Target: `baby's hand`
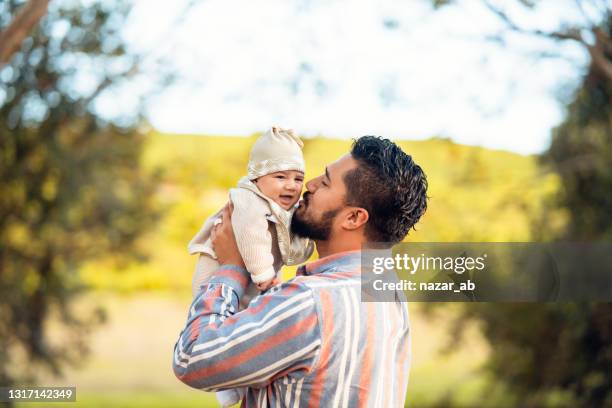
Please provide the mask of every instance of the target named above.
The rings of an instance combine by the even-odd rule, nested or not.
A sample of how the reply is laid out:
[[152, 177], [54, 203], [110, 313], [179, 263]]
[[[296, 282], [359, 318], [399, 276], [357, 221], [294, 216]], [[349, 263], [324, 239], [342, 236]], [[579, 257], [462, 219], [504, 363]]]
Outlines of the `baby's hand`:
[[273, 286], [274, 286], [280, 283], [279, 279], [275, 277], [275, 278], [259, 283], [256, 284], [257, 288], [262, 292], [267, 290]]

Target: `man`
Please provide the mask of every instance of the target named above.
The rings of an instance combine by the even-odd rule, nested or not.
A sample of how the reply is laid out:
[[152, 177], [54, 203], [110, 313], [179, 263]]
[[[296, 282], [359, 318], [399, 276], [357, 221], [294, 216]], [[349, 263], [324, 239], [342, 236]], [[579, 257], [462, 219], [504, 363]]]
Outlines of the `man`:
[[215, 228], [213, 243], [221, 265], [192, 303], [187, 323], [175, 347], [173, 367], [178, 379], [193, 387], [210, 391], [248, 386], [242, 405], [249, 407], [403, 407], [408, 379], [410, 336], [407, 309], [400, 303], [360, 302], [360, 253], [362, 246], [377, 242], [395, 243], [401, 241], [426, 210], [427, 181], [422, 169], [393, 142], [378, 137], [366, 136], [355, 141], [351, 152], [328, 166], [324, 174], [310, 181], [292, 221], [292, 230], [299, 235], [312, 238], [315, 242], [320, 259], [299, 268], [296, 277], [271, 289], [253, 300], [245, 310], [236, 313], [239, 300], [246, 288], [249, 277], [236, 246], [230, 222], [230, 209], [224, 211], [222, 224]]

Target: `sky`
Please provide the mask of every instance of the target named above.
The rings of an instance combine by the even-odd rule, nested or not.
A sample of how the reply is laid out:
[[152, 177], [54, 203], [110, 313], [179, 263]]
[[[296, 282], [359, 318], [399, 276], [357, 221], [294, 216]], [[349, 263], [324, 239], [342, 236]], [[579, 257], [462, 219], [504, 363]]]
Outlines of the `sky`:
[[[560, 45], [529, 36], [509, 34], [504, 45], [486, 38], [503, 31], [503, 24], [478, 1], [470, 0], [434, 11], [426, 0], [375, 1], [371, 0], [199, 0], [181, 17], [186, 1], [137, 0], [124, 33], [130, 47], [153, 58], [166, 57], [179, 73], [179, 80], [147, 103], [147, 116], [153, 126], [163, 132], [229, 135], [249, 135], [275, 125], [296, 129], [300, 135], [350, 138], [366, 134], [375, 134], [394, 139], [426, 139], [434, 136], [451, 138], [455, 142], [528, 154], [541, 152], [549, 146], [551, 129], [563, 119], [564, 111], [558, 95], [569, 95], [579, 81], [588, 59], [585, 51], [572, 44]], [[544, 0], [534, 13], [511, 1], [503, 2], [510, 14], [526, 27], [555, 29], [561, 21], [574, 21], [583, 17], [565, 0]], [[537, 58], [541, 51], [559, 51], [562, 58]], [[121, 109], [121, 104], [114, 100], [106, 109]]]

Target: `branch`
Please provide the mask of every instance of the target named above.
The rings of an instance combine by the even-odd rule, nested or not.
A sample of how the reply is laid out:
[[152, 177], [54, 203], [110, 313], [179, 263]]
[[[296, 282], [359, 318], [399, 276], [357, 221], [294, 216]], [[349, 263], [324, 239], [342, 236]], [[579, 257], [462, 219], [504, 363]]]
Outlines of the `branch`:
[[[493, 5], [487, 0], [482, 0], [487, 8], [501, 20], [502, 20], [509, 29], [518, 33], [537, 36], [559, 41], [563, 41], [568, 40], [577, 42], [581, 45], [589, 52], [593, 65], [597, 67], [608, 79], [612, 81], [612, 62], [608, 56], [611, 52], [612, 48], [612, 42], [606, 32], [592, 23], [589, 28], [595, 37], [595, 41], [592, 45], [583, 38], [580, 28], [576, 27], [570, 27], [562, 31], [547, 31], [527, 29], [518, 26], [504, 11]], [[576, 0], [576, 4], [585, 19], [589, 19], [581, 4], [580, 0]]]
[[507, 27], [513, 31], [524, 34], [533, 35], [559, 41], [568, 40], [575, 41], [584, 46], [587, 47], [589, 46], [582, 36], [579, 29], [574, 27], [570, 27], [564, 31], [544, 31], [536, 29], [534, 30], [526, 29], [519, 26], [502, 10], [496, 7], [486, 0], [483, 0], [484, 3], [488, 9], [505, 23]]
[[602, 29], [598, 28], [594, 30], [596, 40], [594, 45], [587, 47], [589, 53], [595, 66], [597, 66], [606, 77], [612, 82], [612, 61], [607, 57], [606, 52], [611, 48], [610, 38]]
[[49, 0], [31, 0], [21, 8], [11, 23], [3, 32], [0, 32], [0, 67], [8, 62], [21, 45], [23, 41], [30, 33], [47, 11]]
[[590, 27], [594, 27], [596, 25], [589, 16], [585, 9], [584, 9], [582, 0], [574, 0], [576, 7], [585, 20], [590, 26]]
[[103, 80], [99, 83], [95, 90], [88, 96], [82, 100], [82, 107], [87, 110], [95, 99], [106, 90], [117, 82], [117, 79], [128, 79], [133, 77], [140, 73], [140, 67], [136, 61], [129, 70], [121, 74], [113, 76], [105, 76]]

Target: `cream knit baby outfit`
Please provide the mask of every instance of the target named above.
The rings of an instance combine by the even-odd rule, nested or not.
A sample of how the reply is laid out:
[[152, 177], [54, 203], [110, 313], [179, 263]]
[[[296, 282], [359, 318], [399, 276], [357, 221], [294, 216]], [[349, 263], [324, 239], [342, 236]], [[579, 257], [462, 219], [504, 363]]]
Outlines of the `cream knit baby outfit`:
[[[290, 231], [290, 224], [294, 209], [288, 211], [281, 208], [278, 204], [261, 193], [255, 184], [245, 177], [238, 184], [238, 188], [230, 189], [230, 199], [234, 207], [231, 219], [232, 226], [238, 247], [246, 267], [250, 274], [253, 282], [258, 283], [264, 282], [275, 277], [283, 265], [294, 265], [306, 262], [313, 252], [313, 245], [310, 240], [293, 235]], [[199, 254], [210, 259], [198, 261], [193, 287], [194, 296], [198, 293], [201, 285], [205, 283], [218, 265], [210, 237], [215, 220], [220, 217], [221, 210], [205, 221], [202, 227], [190, 242], [188, 248], [190, 254]]]

